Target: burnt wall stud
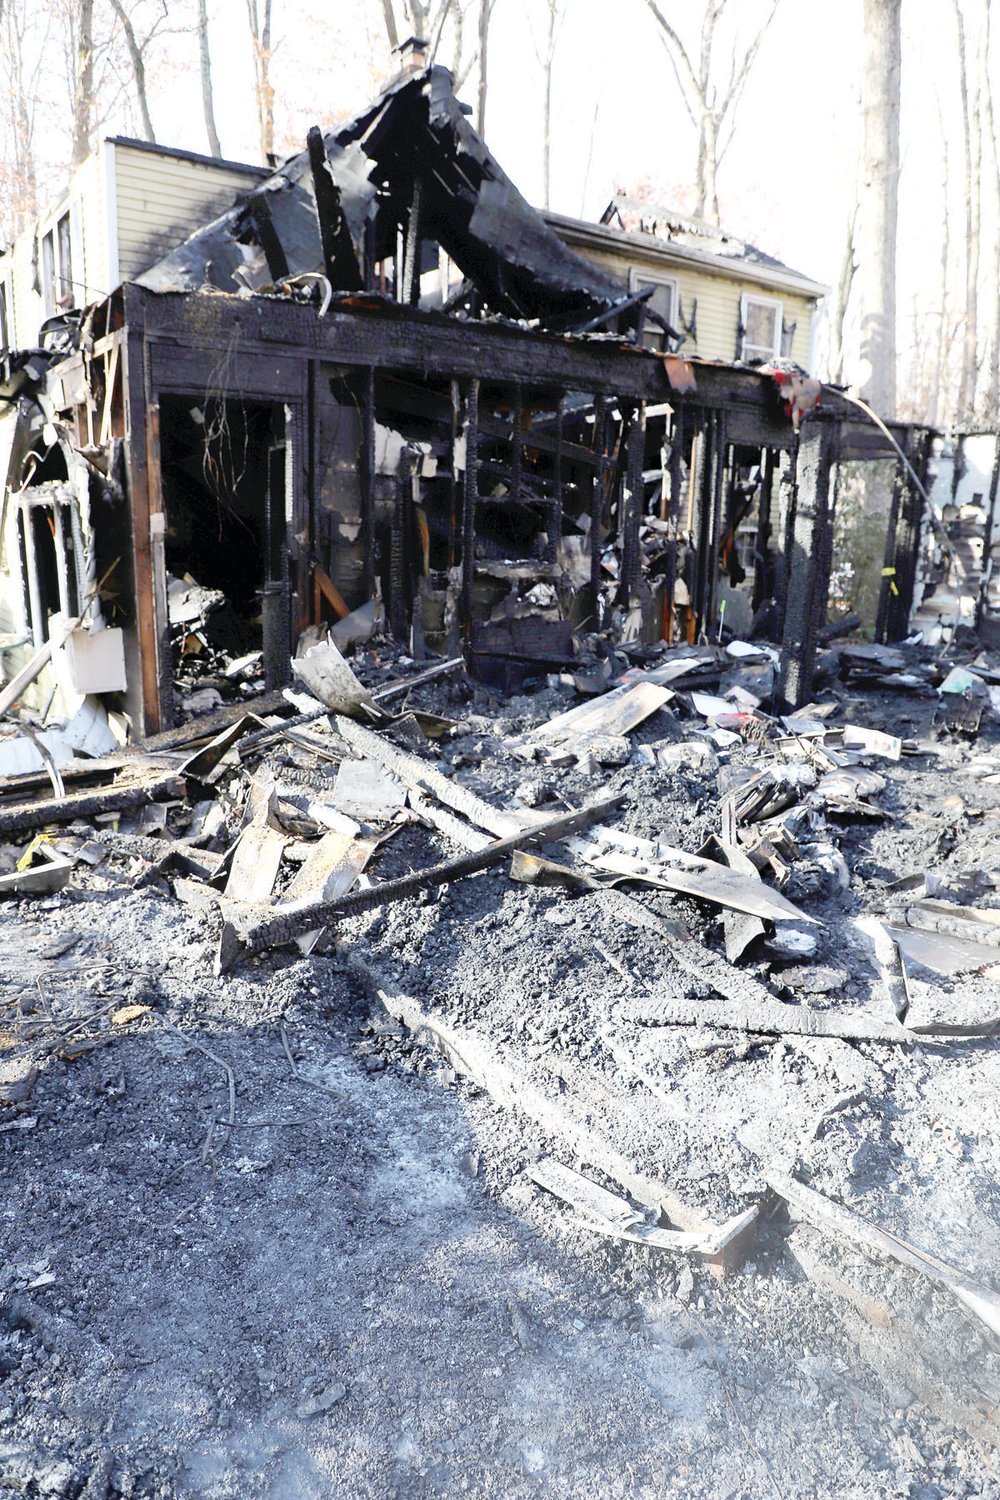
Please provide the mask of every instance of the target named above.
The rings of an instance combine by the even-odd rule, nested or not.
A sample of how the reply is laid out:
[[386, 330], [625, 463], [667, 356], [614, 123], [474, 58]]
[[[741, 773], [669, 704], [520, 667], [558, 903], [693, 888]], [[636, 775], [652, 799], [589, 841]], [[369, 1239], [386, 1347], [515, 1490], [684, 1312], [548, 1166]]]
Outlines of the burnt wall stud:
[[786, 711], [802, 706], [811, 696], [816, 644], [829, 584], [829, 571], [823, 560], [830, 556], [825, 534], [831, 523], [830, 490], [831, 473], [838, 454], [840, 423], [819, 410], [803, 419], [797, 458], [795, 510], [787, 575], [788, 579], [778, 683], [775, 694]]

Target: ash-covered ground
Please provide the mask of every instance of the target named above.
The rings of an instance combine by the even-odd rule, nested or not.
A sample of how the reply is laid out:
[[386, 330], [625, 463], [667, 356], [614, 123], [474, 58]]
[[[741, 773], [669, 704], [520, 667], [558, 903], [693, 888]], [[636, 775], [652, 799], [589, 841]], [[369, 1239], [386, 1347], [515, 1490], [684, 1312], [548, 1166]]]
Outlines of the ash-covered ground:
[[[636, 1036], [615, 1021], [620, 1005], [678, 983], [669, 933], [626, 924], [611, 894], [514, 883], [507, 865], [336, 923], [322, 953], [271, 952], [214, 978], [220, 914], [179, 902], [168, 878], [136, 885], [136, 860], [113, 852], [55, 896], [6, 902], [0, 912], [0, 1040], [10, 1055], [34, 1047], [41, 1065], [30, 1094], [0, 1113], [0, 1495], [173, 1500], [303, 1500], [330, 1496], [885, 1497], [1000, 1496], [994, 1430], [1000, 1363], [981, 1324], [943, 1286], [793, 1219], [762, 1182], [772, 1153], [826, 1195], [990, 1287], [1000, 1283], [997, 1113], [1000, 1043], [991, 1037], [925, 1038], [904, 1047], [681, 1026], [643, 1029], [640, 1067], [623, 1060]], [[876, 960], [852, 919], [885, 910], [887, 882], [930, 869], [953, 883], [997, 866], [1000, 744], [988, 714], [975, 739], [934, 725], [939, 696], [834, 684], [817, 697], [838, 703], [838, 717], [913, 739], [917, 752], [877, 765], [887, 782], [874, 817], [827, 819], [826, 836], [847, 860], [849, 887], [794, 867], [785, 893], [822, 922], [815, 955], [799, 962], [755, 944], [739, 967], [790, 1003], [887, 1015]], [[499, 807], [557, 809], [616, 792], [625, 798], [616, 827], [694, 852], [719, 828], [719, 771], [760, 764], [768, 749], [751, 743], [683, 757], [642, 756], [641, 747], [688, 743], [701, 723], [681, 696], [634, 731], [627, 765], [525, 765], [503, 742], [578, 700], [562, 686], [507, 699], [463, 681], [417, 689], [412, 703], [457, 721], [453, 734], [416, 752]], [[374, 986], [411, 997], [553, 1095], [580, 1100], [586, 1118], [690, 1204], [717, 1218], [759, 1204], [758, 1238], [746, 1261], [719, 1281], [701, 1260], [599, 1236], [525, 1171], [549, 1155], [604, 1182], [601, 1170], [517, 1110], [502, 1107], [371, 1001]], [[996, 980], [910, 971], [912, 1017], [969, 1024], [998, 1010]], [[410, 821], [382, 847], [368, 874], [381, 881], [456, 854], [442, 835]], [[710, 905], [649, 888], [631, 894], [720, 956], [721, 913]], [[284, 742], [239, 772], [323, 785], [305, 750]], [[828, 987], [811, 991], [801, 971], [823, 972]]]

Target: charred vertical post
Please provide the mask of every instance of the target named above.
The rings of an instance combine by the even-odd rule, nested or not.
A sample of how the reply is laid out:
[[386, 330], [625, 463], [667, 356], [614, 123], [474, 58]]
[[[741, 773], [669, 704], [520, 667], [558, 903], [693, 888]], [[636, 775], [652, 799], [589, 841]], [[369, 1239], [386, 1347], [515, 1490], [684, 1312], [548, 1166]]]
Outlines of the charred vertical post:
[[457, 554], [459, 522], [459, 489], [457, 459], [457, 447], [460, 433], [461, 413], [461, 399], [459, 381], [453, 377], [450, 383], [450, 444], [451, 466], [449, 485], [449, 533], [448, 564], [449, 570], [455, 566]]
[[514, 388], [514, 405], [512, 415], [511, 456], [511, 475], [510, 498], [512, 503], [520, 502], [521, 497], [523, 470], [523, 390], [519, 381]]
[[599, 625], [598, 610], [600, 595], [602, 552], [602, 529], [607, 467], [607, 405], [605, 396], [599, 393], [595, 396], [593, 445], [597, 460], [591, 491], [590, 518], [590, 551], [591, 571], [590, 584], [592, 596], [595, 625]]
[[875, 630], [875, 641], [882, 643], [886, 641], [891, 599], [896, 590], [895, 577], [895, 564], [901, 499], [905, 482], [905, 465], [901, 458], [896, 467], [887, 522]]
[[465, 430], [466, 442], [462, 540], [462, 625], [467, 636], [471, 636], [472, 610], [472, 593], [474, 577], [476, 519], [478, 496], [478, 435], [480, 382], [474, 377], [469, 380], [466, 393], [466, 417]]
[[403, 259], [402, 283], [398, 295], [398, 300], [406, 305], [415, 306], [419, 302], [420, 292], [420, 254], [422, 182], [419, 177], [414, 182], [411, 204], [406, 225]]
[[776, 462], [776, 450], [768, 448], [764, 450], [759, 506], [755, 566], [752, 593], [752, 606], [755, 612], [774, 594], [773, 572], [774, 564], [770, 549], [773, 525], [773, 497]]
[[407, 602], [405, 596], [405, 565], [404, 554], [407, 490], [410, 480], [401, 470], [395, 477], [395, 496], [390, 538], [389, 597], [389, 622], [394, 636], [401, 640], [406, 638], [407, 614]]
[[627, 475], [628, 493], [625, 500], [622, 533], [622, 591], [626, 598], [634, 594], [639, 585], [641, 566], [639, 533], [643, 507], [643, 478], [646, 431], [646, 402], [640, 400], [630, 422], [627, 444]]
[[361, 486], [363, 546], [363, 576], [366, 599], [371, 599], [375, 592], [375, 416], [374, 367], [369, 367], [363, 373], [362, 421]]
[[830, 555], [825, 534], [831, 523], [830, 482], [839, 447], [840, 423], [823, 411], [815, 411], [803, 419], [796, 462], [796, 500], [787, 573], [787, 588], [777, 698], [786, 711], [801, 706], [811, 697], [815, 650], [829, 584], [829, 572], [823, 560]]
[[714, 628], [718, 639], [718, 630], [715, 624], [720, 572], [720, 553], [722, 545], [728, 450], [726, 415], [722, 410], [716, 412], [714, 461], [712, 471], [711, 518], [707, 565], [705, 611], [701, 626], [706, 633]]
[[686, 426], [683, 409], [675, 409], [668, 465], [669, 491], [661, 506], [661, 517], [669, 526], [666, 553], [666, 566], [663, 591], [661, 637], [668, 641], [672, 640], [673, 632], [677, 566], [678, 527], [683, 495], [683, 449], [686, 433]]
[[155, 603], [150, 529], [151, 525], [147, 441], [147, 389], [146, 346], [143, 328], [144, 311], [138, 289], [127, 285], [123, 291], [126, 331], [122, 351], [122, 379], [127, 486], [132, 542], [129, 564], [131, 592], [137, 626], [134, 649], [128, 641], [126, 667], [131, 670], [129, 702], [131, 711], [141, 722], [144, 736], [158, 732], [161, 727], [158, 662], [160, 653]]
[[700, 633], [707, 630], [711, 607], [712, 542], [717, 473], [719, 462], [719, 413], [714, 409], [706, 412], [699, 447], [699, 463], [697, 467], [697, 537], [696, 588], [692, 600], [697, 629]]
[[565, 394], [561, 394], [558, 402], [556, 416], [555, 450], [553, 456], [553, 478], [548, 527], [548, 544], [546, 550], [546, 559], [550, 564], [555, 562], [562, 533], [563, 501], [563, 425], [565, 420], [566, 406]]

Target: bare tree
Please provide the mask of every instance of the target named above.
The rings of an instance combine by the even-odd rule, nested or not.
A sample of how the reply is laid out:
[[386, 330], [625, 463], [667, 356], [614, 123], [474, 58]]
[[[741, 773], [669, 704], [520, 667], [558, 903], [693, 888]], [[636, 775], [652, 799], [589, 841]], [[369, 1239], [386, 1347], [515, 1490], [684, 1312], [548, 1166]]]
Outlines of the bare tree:
[[208, 28], [207, 0], [197, 0], [197, 26], [202, 103], [209, 149], [212, 156], [221, 158], [223, 154], [217, 130], [214, 112], [214, 97], [211, 68]]
[[731, 0], [704, 0], [699, 48], [696, 56], [685, 44], [676, 28], [671, 24], [657, 0], [645, 0], [655, 20], [689, 116], [698, 133], [696, 214], [718, 224], [719, 216], [717, 173], [731, 141], [741, 99], [758, 53], [781, 0], [770, 0], [762, 21], [744, 46], [738, 49], [734, 38], [726, 50], [724, 82], [719, 80], [721, 50], [718, 26]]
[[274, 151], [274, 90], [271, 78], [272, 45], [271, 40], [272, 0], [246, 0], [248, 20], [254, 57], [255, 93], [262, 160], [269, 163]]
[[829, 379], [836, 384], [843, 383], [847, 342], [847, 321], [855, 275], [857, 270], [857, 249], [856, 245], [858, 210], [856, 200], [851, 206], [846, 225], [840, 271], [830, 307], [828, 369]]
[[134, 82], [142, 135], [147, 141], [155, 142], [156, 138], [151, 119], [146, 78], [146, 58], [149, 47], [164, 28], [169, 17], [169, 0], [156, 0], [145, 26], [137, 31], [135, 21], [141, 8], [133, 3], [127, 6], [123, 0], [110, 0], [111, 7], [120, 25], [125, 41]]
[[564, 14], [564, 0], [546, 0], [546, 29], [544, 41], [541, 48], [535, 40], [536, 57], [542, 70], [544, 83], [543, 102], [542, 157], [543, 175], [543, 206], [548, 209], [551, 205], [551, 132], [554, 59], [557, 48], [558, 33]]
[[896, 395], [896, 248], [899, 163], [899, 115], [901, 68], [900, 0], [864, 0], [864, 56], [862, 86], [863, 126], [861, 188], [859, 203], [859, 249], [858, 280], [861, 339], [860, 389], [863, 396], [884, 416], [894, 415]]
[[[960, 0], [952, 0], [957, 36], [958, 85], [961, 104], [965, 230], [965, 315], [963, 357], [958, 394], [958, 412], [963, 419], [970, 415], [974, 404], [977, 367], [979, 261], [980, 257], [980, 190], [982, 157], [978, 73], [969, 67], [968, 48], [965, 21]], [[973, 71], [973, 87], [969, 86], [969, 72]]]
[[70, 54], [73, 82], [71, 167], [76, 167], [86, 159], [90, 152], [95, 109], [94, 71], [95, 64], [94, 41], [94, 0], [78, 0], [71, 13]]
[[[389, 46], [394, 50], [398, 48], [401, 36], [414, 35], [427, 42], [429, 61], [437, 61], [445, 51], [446, 42], [450, 43], [450, 60], [448, 64], [453, 75], [456, 91], [463, 86], [484, 49], [495, 0], [479, 0], [477, 44], [466, 58], [464, 48], [466, 14], [471, 6], [471, 0], [380, 0]], [[481, 73], [477, 117], [484, 113], [486, 92]]]
[[485, 135], [485, 126], [488, 76], [487, 68], [488, 60], [488, 42], [490, 22], [496, 0], [479, 0], [478, 51], [479, 72], [477, 98], [477, 129], [480, 135]]
[[5, 0], [0, 9], [0, 132], [3, 146], [0, 173], [0, 231], [4, 238], [12, 238], [37, 215], [39, 204], [39, 189], [35, 139], [36, 116], [40, 81], [52, 25], [51, 11], [46, 13], [44, 31], [38, 35], [39, 13], [31, 0]]

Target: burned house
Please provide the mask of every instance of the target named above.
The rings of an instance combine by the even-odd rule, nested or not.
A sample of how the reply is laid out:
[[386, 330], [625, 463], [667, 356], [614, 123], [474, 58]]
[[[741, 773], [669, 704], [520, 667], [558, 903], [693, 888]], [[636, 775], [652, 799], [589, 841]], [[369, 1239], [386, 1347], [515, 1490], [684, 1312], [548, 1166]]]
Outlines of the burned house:
[[[82, 313], [59, 310], [45, 324], [39, 346], [6, 355], [2, 431], [7, 473], [1, 566], [9, 676], [81, 616], [87, 640], [111, 628], [99, 670], [72, 679], [76, 693], [110, 693], [137, 736], [169, 726], [198, 676], [198, 657], [238, 662], [261, 654], [267, 686], [282, 685], [297, 638], [311, 625], [364, 634], [377, 610], [416, 656], [462, 651], [475, 674], [505, 685], [570, 664], [587, 635], [617, 642], [703, 641], [756, 628], [782, 644], [781, 694], [792, 704], [807, 698], [814, 650], [825, 619], [838, 465], [906, 453], [888, 547], [901, 554], [880, 626], [891, 638], [905, 629], [912, 601], [914, 540], [921, 527], [926, 433], [880, 428], [781, 354], [796, 335], [776, 314], [759, 348], [746, 292], [739, 292], [733, 324], [745, 364], [696, 357], [681, 302], [664, 301], [648, 274], [618, 278], [581, 254], [519, 194], [470, 124], [447, 71], [415, 60], [367, 111], [341, 129], [310, 132], [307, 148], [268, 175], [248, 171], [236, 203]], [[43, 674], [33, 689], [41, 705], [55, 689]]]

